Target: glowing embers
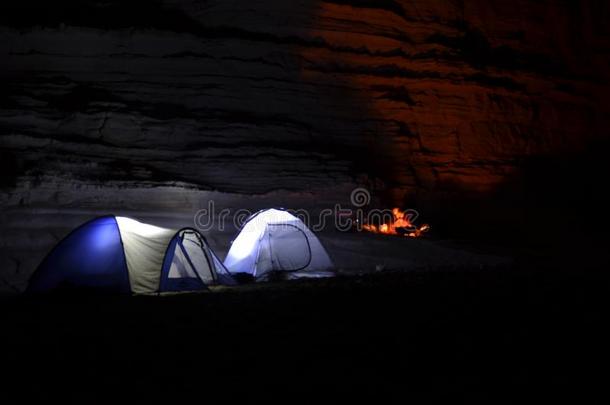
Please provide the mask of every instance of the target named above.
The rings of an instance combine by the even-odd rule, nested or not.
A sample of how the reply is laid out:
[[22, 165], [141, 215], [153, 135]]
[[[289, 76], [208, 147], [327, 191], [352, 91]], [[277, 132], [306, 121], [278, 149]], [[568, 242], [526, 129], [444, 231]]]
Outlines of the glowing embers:
[[[392, 235], [396, 235], [414, 238], [420, 237], [431, 229], [428, 224], [424, 224], [418, 227], [413, 222], [418, 213], [412, 210], [403, 211], [398, 208], [394, 208], [391, 212], [391, 216], [385, 215], [378, 215], [378, 225], [370, 222], [362, 225], [362, 230], [374, 233]], [[375, 219], [376, 215], [371, 215], [370, 218]]]

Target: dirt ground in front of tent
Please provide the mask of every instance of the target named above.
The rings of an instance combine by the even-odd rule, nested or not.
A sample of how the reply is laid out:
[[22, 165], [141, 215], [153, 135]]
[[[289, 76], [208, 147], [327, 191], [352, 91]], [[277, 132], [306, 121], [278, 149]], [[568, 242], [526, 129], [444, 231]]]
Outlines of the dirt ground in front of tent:
[[433, 272], [384, 272], [367, 275], [243, 286], [214, 292], [156, 297], [100, 296], [81, 294], [34, 297], [8, 297], [1, 300], [2, 338], [2, 368], [8, 372], [2, 381], [2, 398], [24, 401], [56, 398], [81, 403], [156, 402], [179, 403], [213, 403], [240, 399], [252, 402], [275, 400], [306, 403], [370, 398], [384, 403], [408, 400], [465, 400], [471, 403], [508, 403], [537, 398], [594, 396], [593, 388], [602, 378], [593, 365], [604, 362], [608, 342], [603, 332], [607, 317], [602, 305], [607, 287], [603, 273], [592, 269], [478, 267], [440, 270]]

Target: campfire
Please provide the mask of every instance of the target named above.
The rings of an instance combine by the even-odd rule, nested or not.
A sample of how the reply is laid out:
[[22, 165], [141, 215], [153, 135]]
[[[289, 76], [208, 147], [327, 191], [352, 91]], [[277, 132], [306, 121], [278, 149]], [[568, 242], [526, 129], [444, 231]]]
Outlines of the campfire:
[[377, 225], [373, 224], [363, 224], [362, 229], [368, 232], [391, 235], [396, 235], [414, 238], [420, 237], [430, 229], [429, 224], [424, 224], [418, 227], [411, 222], [408, 213], [395, 207], [392, 211], [393, 221], [388, 222]]

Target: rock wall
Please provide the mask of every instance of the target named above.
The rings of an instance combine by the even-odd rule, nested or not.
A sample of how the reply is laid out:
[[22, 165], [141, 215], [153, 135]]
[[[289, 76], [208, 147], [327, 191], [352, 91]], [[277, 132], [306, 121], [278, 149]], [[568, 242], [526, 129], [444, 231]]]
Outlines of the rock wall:
[[[441, 214], [458, 200], [491, 195], [524, 176], [533, 158], [581, 155], [591, 143], [606, 139], [609, 121], [608, 72], [610, 50], [609, 5], [604, 0], [568, 1], [409, 0], [197, 1], [193, 0], [131, 1], [60, 0], [41, 4], [26, 0], [0, 6], [0, 73], [3, 83], [0, 101], [1, 200], [5, 227], [18, 212], [42, 208], [59, 212], [86, 207], [96, 210], [138, 208], [137, 190], [171, 187], [246, 195], [298, 192], [311, 201], [347, 198], [344, 191], [357, 184], [369, 187], [383, 204], [412, 204]], [[176, 204], [148, 202], [161, 211]]]
[[0, 120], [3, 166], [14, 166], [8, 190], [22, 179], [50, 175], [102, 184], [110, 180], [134, 184], [182, 181], [201, 188], [259, 194], [276, 189], [308, 189], [366, 178], [398, 191], [459, 189], [486, 191], [516, 171], [519, 157], [571, 151], [605, 132], [607, 122], [607, 82], [608, 52], [607, 3], [602, 1], [568, 2], [544, 1], [365, 1], [357, 0], [284, 2], [198, 1], [176, 0], [163, 2], [61, 1], [52, 4], [30, 5], [27, 1], [2, 8], [2, 75], [5, 83]]

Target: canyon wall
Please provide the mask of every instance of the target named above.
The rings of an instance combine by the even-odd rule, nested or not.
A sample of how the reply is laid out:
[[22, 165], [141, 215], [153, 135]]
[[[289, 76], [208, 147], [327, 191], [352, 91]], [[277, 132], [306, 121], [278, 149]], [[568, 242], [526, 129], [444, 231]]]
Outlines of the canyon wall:
[[[581, 163], [606, 140], [609, 121], [608, 72], [610, 49], [610, 6], [604, 0], [570, 1], [399, 0], [207, 1], [183, 0], [143, 1], [59, 1], [40, 4], [27, 0], [0, 6], [0, 74], [3, 83], [0, 98], [0, 148], [3, 232], [18, 235], [17, 242], [3, 241], [4, 260], [36, 232], [46, 222], [33, 220], [44, 211], [56, 216], [87, 208], [93, 212], [128, 209], [193, 211], [208, 194], [213, 191], [236, 196], [268, 196], [269, 205], [278, 203], [275, 196], [294, 193], [311, 202], [345, 200], [354, 186], [367, 186], [379, 204], [413, 206], [441, 223], [458, 201], [477, 201], [473, 211], [516, 195], [536, 199], [522, 180], [569, 173], [592, 177], [564, 166], [567, 158]], [[45, 249], [78, 221], [63, 220], [65, 226], [44, 244]], [[549, 162], [539, 176], [538, 161]], [[561, 171], [548, 168], [560, 161]]]

